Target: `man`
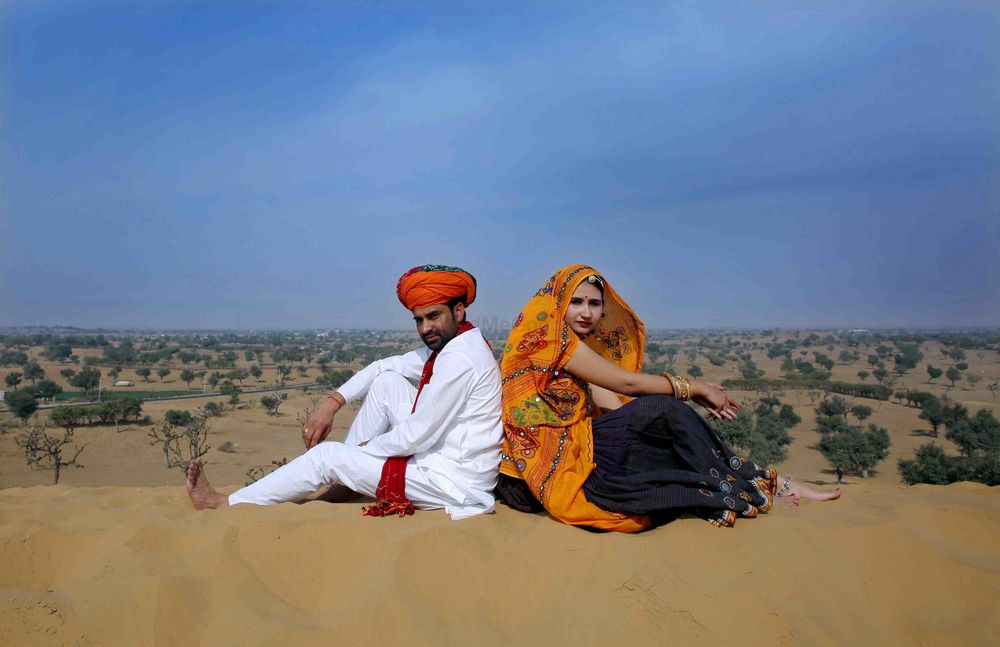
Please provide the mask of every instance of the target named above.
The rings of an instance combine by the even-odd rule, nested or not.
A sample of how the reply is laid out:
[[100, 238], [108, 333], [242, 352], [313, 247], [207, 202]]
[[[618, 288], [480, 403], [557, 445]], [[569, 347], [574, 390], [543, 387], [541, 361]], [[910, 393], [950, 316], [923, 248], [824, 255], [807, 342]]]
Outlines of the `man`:
[[[502, 443], [500, 372], [490, 349], [481, 332], [465, 320], [465, 309], [476, 297], [476, 279], [459, 268], [426, 264], [407, 271], [397, 283], [397, 297], [410, 312], [426, 348], [371, 363], [334, 392], [314, 411], [301, 430], [307, 453], [256, 482], [227, 497], [209, 486], [202, 461], [194, 460], [188, 468], [187, 490], [196, 509], [227, 507], [238, 503], [269, 504], [300, 500], [325, 485], [340, 484], [356, 492], [377, 498], [376, 504], [366, 509], [366, 515], [405, 514], [413, 510], [444, 508], [454, 520], [492, 511]], [[366, 396], [344, 442], [324, 442], [336, 413], [349, 401]]]

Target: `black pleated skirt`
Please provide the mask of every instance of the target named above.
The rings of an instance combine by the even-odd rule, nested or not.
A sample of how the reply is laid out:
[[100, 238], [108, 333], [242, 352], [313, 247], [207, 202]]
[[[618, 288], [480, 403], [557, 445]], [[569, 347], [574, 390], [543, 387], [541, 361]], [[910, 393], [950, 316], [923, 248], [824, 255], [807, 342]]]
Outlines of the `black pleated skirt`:
[[[738, 516], [752, 517], [771, 508], [774, 489], [774, 473], [740, 457], [722, 443], [707, 422], [688, 405], [670, 396], [654, 395], [640, 397], [594, 420], [593, 428], [595, 468], [583, 487], [589, 501], [609, 512], [649, 515], [656, 526], [685, 514], [695, 514], [717, 525], [731, 526]], [[496, 494], [499, 500], [518, 510], [532, 513], [541, 509], [524, 482], [501, 475]]]
[[583, 487], [588, 500], [605, 510], [620, 513], [650, 515], [655, 523], [663, 523], [683, 514], [695, 514], [720, 525], [731, 525], [737, 516], [754, 516], [771, 508], [774, 485], [774, 473], [738, 456], [722, 442], [704, 419], [690, 406], [667, 395], [651, 395], [637, 398], [595, 420], [593, 424], [595, 468]]

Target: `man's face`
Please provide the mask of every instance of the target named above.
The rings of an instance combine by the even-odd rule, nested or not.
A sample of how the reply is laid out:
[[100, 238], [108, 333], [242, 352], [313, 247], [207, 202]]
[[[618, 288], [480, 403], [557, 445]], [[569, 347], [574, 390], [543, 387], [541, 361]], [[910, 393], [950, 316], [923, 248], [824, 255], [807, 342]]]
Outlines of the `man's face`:
[[440, 304], [412, 309], [413, 318], [419, 335], [427, 347], [434, 351], [440, 350], [446, 344], [455, 337], [464, 313], [464, 306], [459, 302], [452, 311], [446, 304]]

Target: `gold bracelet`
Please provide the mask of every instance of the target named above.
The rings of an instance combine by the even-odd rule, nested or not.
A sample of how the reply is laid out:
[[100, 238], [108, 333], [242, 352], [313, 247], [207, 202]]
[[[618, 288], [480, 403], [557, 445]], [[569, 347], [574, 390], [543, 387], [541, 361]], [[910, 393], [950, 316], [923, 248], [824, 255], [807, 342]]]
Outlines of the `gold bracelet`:
[[680, 400], [687, 401], [691, 400], [691, 389], [689, 381], [685, 377], [678, 376], [677, 378], [681, 385], [681, 395]]
[[668, 380], [670, 382], [673, 392], [672, 396], [680, 400], [680, 386], [678, 382], [676, 377], [666, 372], [662, 372], [661, 376]]

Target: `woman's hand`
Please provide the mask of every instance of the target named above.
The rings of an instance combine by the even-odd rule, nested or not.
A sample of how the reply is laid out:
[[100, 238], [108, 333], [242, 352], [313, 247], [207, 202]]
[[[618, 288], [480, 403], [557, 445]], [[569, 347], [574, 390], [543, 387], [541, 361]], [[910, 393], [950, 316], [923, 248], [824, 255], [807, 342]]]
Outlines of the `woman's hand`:
[[692, 400], [707, 410], [711, 418], [718, 419], [734, 420], [737, 416], [736, 411], [743, 406], [729, 397], [722, 386], [711, 383], [696, 381], [690, 381], [692, 392]]

